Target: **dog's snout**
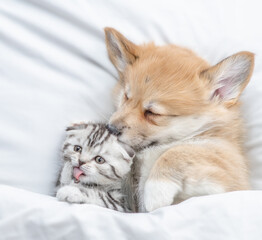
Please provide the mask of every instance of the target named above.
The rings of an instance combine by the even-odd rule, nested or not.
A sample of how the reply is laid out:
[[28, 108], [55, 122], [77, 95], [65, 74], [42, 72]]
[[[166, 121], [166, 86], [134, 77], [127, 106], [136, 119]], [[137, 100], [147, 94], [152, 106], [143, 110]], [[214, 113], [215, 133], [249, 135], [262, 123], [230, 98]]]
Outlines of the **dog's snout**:
[[110, 133], [116, 135], [117, 136], [121, 134], [121, 130], [114, 125], [110, 124], [107, 124], [106, 127]]

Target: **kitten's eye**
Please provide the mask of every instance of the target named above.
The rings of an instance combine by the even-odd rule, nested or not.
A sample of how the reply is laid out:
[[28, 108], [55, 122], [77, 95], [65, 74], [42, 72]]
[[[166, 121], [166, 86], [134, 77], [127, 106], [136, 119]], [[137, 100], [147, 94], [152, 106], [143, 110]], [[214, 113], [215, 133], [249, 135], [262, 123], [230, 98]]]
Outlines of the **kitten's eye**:
[[81, 147], [77, 145], [74, 146], [74, 151], [77, 152], [81, 153], [82, 147]]
[[96, 163], [101, 164], [103, 164], [105, 161], [102, 157], [98, 156], [96, 156], [95, 159]]
[[126, 93], [124, 95], [125, 100], [128, 100], [129, 99]]

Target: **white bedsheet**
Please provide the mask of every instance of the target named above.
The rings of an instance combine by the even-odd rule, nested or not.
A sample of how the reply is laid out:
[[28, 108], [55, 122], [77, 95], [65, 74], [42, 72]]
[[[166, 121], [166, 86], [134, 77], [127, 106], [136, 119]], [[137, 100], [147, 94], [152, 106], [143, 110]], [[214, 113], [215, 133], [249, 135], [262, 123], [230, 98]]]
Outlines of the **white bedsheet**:
[[131, 214], [122, 213], [92, 205], [69, 204], [62, 202], [58, 202], [55, 198], [48, 196], [29, 192], [19, 189], [2, 185], [0, 188], [1, 197], [0, 206], [0, 239], [25, 240], [39, 240], [43, 239], [62, 240], [72, 240], [103, 239], [122, 240], [126, 239], [135, 240], [210, 240], [261, 240], [262, 234], [261, 222], [262, 210], [262, 191], [249, 191], [235, 192], [210, 196], [200, 197], [190, 199], [178, 205], [162, 208], [151, 213]]
[[144, 239], [170, 239], [178, 240], [191, 239], [208, 240], [243, 239], [247, 240], [262, 239], [262, 191], [237, 192], [212, 196], [195, 198], [178, 205], [161, 209], [149, 214], [124, 214], [89, 205], [70, 205], [58, 202], [50, 196], [54, 191], [60, 156], [60, 147], [63, 140], [64, 128], [72, 120], [103, 120], [108, 118], [113, 110], [110, 93], [117, 76], [115, 69], [108, 59], [104, 42], [103, 27], [108, 26], [115, 27], [131, 40], [138, 44], [154, 40], [158, 44], [174, 43], [189, 47], [213, 64], [238, 51], [247, 50], [256, 53], [256, 64], [254, 74], [243, 96], [243, 112], [248, 128], [246, 147], [250, 162], [252, 187], [258, 190], [262, 188], [262, 27], [261, 1], [195, 0], [152, 0], [148, 1], [134, 0], [130, 1], [114, 0], [95, 1], [91, 0], [0, 0], [0, 184], [6, 184], [0, 187], [0, 240], [61, 239], [79, 240], [84, 239]]

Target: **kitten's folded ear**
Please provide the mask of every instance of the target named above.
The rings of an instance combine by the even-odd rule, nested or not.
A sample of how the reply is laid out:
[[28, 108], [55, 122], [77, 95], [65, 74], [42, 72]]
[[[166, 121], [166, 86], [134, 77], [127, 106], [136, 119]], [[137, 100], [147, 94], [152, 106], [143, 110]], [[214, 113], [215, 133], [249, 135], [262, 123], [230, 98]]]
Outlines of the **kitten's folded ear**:
[[133, 159], [135, 156], [135, 151], [128, 145], [118, 140], [118, 141], [125, 151], [130, 159]]
[[77, 123], [73, 123], [70, 125], [66, 127], [66, 130], [67, 132], [73, 130], [77, 130], [86, 129], [88, 126], [88, 124], [84, 122], [81, 122]]

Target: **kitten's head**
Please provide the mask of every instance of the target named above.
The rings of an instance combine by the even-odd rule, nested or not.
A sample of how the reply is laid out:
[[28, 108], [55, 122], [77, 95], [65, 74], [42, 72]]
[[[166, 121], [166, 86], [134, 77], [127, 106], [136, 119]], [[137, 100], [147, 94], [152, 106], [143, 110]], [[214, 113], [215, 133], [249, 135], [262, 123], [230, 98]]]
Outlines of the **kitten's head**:
[[67, 134], [63, 149], [63, 157], [65, 161], [69, 161], [71, 164], [72, 177], [74, 178], [75, 182], [79, 182], [87, 184], [109, 185], [117, 182], [121, 182], [122, 180], [130, 170], [131, 165], [135, 154], [133, 150], [127, 145], [119, 141], [116, 136], [110, 134], [105, 125], [101, 124], [82, 123], [80, 124], [74, 124], [66, 129]]

